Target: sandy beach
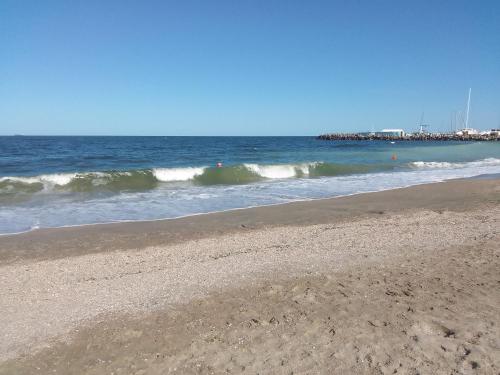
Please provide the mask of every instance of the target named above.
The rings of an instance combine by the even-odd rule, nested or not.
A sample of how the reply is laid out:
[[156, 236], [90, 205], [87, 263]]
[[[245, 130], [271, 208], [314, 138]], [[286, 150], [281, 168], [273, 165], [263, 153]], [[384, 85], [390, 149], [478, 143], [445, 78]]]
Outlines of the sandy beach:
[[230, 373], [267, 374], [500, 374], [500, 180], [492, 178], [451, 181], [375, 193], [202, 215], [173, 220], [113, 224], [39, 230], [0, 238], [0, 374], [213, 374]]

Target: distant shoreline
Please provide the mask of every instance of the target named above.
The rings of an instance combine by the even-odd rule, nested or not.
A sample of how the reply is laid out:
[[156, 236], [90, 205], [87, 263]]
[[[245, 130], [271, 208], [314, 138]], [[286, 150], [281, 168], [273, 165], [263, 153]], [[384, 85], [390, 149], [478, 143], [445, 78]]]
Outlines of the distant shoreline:
[[474, 134], [468, 135], [446, 134], [437, 133], [421, 134], [420, 133], [414, 134], [409, 134], [402, 136], [385, 135], [375, 134], [347, 133], [331, 133], [319, 135], [316, 139], [320, 140], [331, 141], [439, 141], [443, 142], [447, 141], [464, 142], [473, 142], [484, 141], [491, 142], [500, 141], [500, 133], [493, 135], [487, 134], [489, 135]]

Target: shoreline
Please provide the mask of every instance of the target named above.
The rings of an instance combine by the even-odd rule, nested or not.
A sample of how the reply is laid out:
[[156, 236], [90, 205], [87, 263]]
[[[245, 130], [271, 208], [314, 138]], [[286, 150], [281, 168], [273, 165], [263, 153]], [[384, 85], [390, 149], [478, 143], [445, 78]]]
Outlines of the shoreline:
[[500, 178], [500, 175], [496, 174], [487, 174], [466, 178], [462, 178], [439, 181], [422, 183], [380, 190], [369, 191], [322, 198], [305, 198], [284, 202], [250, 206], [232, 208], [221, 210], [188, 214], [180, 216], [168, 218], [129, 220], [122, 220], [106, 222], [89, 223], [83, 224], [66, 225], [51, 227], [38, 227], [23, 231], [8, 233], [0, 233], [0, 238], [3, 236], [15, 236], [40, 231], [46, 231], [59, 230], [69, 228], [75, 228], [91, 226], [103, 226], [116, 224], [149, 223], [161, 221], [168, 221], [182, 219], [204, 215], [218, 214], [235, 211], [265, 207], [279, 206], [284, 205], [301, 202], [320, 201], [325, 200], [336, 199], [367, 194], [404, 189], [415, 186], [428, 185], [456, 180], [479, 179], [495, 179]]
[[[227, 201], [225, 195], [220, 195], [220, 191], [206, 201], [195, 190], [193, 196], [189, 190], [185, 199], [194, 201], [186, 206], [177, 207], [176, 200], [162, 195], [161, 199], [153, 198], [155, 189], [147, 190], [142, 195], [117, 195], [113, 204], [105, 200], [84, 200], [78, 203], [72, 202], [62, 203], [62, 214], [58, 215], [59, 209], [55, 208], [53, 198], [47, 198], [48, 205], [46, 213], [43, 205], [30, 207], [31, 203], [27, 201], [19, 205], [5, 206], [0, 219], [0, 224], [3, 228], [0, 238], [44, 230], [76, 227], [171, 220], [214, 213], [284, 204], [295, 202], [327, 199], [397, 189], [458, 179], [470, 179], [489, 173], [495, 174], [500, 159], [492, 158], [485, 158], [479, 160], [461, 163], [432, 162], [426, 167], [426, 162], [414, 162], [407, 165], [415, 164], [413, 168], [401, 169], [401, 175], [394, 173], [400, 167], [394, 166], [384, 173], [384, 169], [372, 173], [348, 174], [347, 179], [332, 180], [311, 178], [311, 185], [318, 181], [320, 185], [311, 187], [312, 194], [301, 190], [302, 179], [298, 179], [299, 192], [288, 197], [286, 190], [278, 186], [287, 186], [289, 180], [291, 184], [296, 184], [295, 179], [280, 179], [275, 192], [272, 187], [268, 198], [244, 196], [243, 200], [239, 200], [239, 194], [229, 194]], [[33, 178], [44, 186], [44, 190], [54, 188], [53, 184], [65, 186], [79, 180], [81, 176], [77, 173], [41, 175]], [[304, 164], [268, 165], [273, 168], [290, 167], [297, 173], [299, 168], [322, 166], [323, 162], [308, 162]], [[126, 183], [120, 179], [128, 175], [128, 171], [117, 172], [120, 178], [115, 181], [113, 172], [105, 172], [106, 176], [113, 179], [113, 183], [117, 182]], [[212, 170], [208, 167], [188, 168], [184, 172], [195, 174], [187, 179], [195, 179], [201, 175], [196, 174], [195, 169]], [[168, 181], [167, 176], [156, 177], [156, 169], [140, 171], [151, 174], [161, 181]], [[433, 170], [437, 165], [453, 167], [442, 172]], [[463, 173], [452, 172], [457, 165], [466, 166]], [[242, 164], [250, 172], [259, 164]], [[160, 169], [161, 173], [178, 173], [177, 169]], [[71, 213], [84, 213], [84, 218], [74, 218]], [[245, 189], [252, 189], [252, 183], [240, 185]], [[423, 174], [418, 177], [413, 176], [412, 171]], [[265, 174], [261, 176], [265, 180], [268, 172], [257, 171]], [[108, 209], [113, 209], [113, 214], [105, 214]], [[92, 184], [101, 184], [100, 180], [93, 180]], [[228, 192], [234, 188], [228, 184]], [[94, 172], [88, 172], [89, 176], [93, 176]], [[371, 181], [366, 183], [365, 176]], [[95, 172], [99, 177], [102, 172]], [[305, 186], [310, 186], [308, 181]], [[319, 191], [314, 192], [319, 187]]]
[[471, 177], [457, 178], [446, 180], [430, 182], [425, 182], [380, 190], [367, 191], [363, 192], [358, 192], [342, 195], [319, 198], [302, 198], [295, 200], [277, 203], [266, 204], [225, 209], [213, 211], [188, 214], [175, 217], [169, 217], [153, 219], [125, 220], [121, 220], [106, 222], [87, 223], [81, 224], [55, 226], [53, 227], [34, 227], [30, 229], [22, 231], [9, 233], [0, 233], [0, 238], [20, 235], [42, 231], [48, 231], [59, 230], [69, 228], [75, 228], [91, 226], [98, 226], [115, 225], [135, 223], [143, 223], [167, 221], [182, 219], [204, 215], [218, 214], [223, 213], [242, 210], [285, 205], [294, 203], [303, 202], [328, 200], [360, 195], [365, 194], [369, 194], [395, 190], [403, 189], [415, 186], [428, 185], [450, 181], [476, 179], [495, 179], [500, 178], [500, 174], [485, 174]]
[[[429, 372], [438, 369], [481, 367], [494, 369], [500, 366], [493, 353], [500, 326], [498, 285], [500, 202], [500, 179], [453, 181], [328, 200], [303, 202], [215, 214], [163, 223], [119, 225], [113, 230], [57, 230], [49, 237], [10, 243], [11, 258], [0, 258], [0, 299], [4, 313], [0, 318], [0, 374], [28, 374], [40, 372], [81, 373], [81, 369], [97, 374], [122, 373], [195, 373], [201, 364], [204, 373], [231, 364], [233, 372], [241, 372], [243, 366], [254, 372], [290, 370], [308, 372], [342, 367], [346, 373], [366, 372], [371, 365], [386, 369], [429, 367]], [[25, 249], [27, 244], [41, 251], [34, 255]], [[464, 350], [473, 353], [462, 359]], [[222, 355], [230, 352], [233, 360]]]
[[[0, 264], [27, 259], [39, 260], [126, 249], [134, 249], [161, 244], [173, 244], [199, 238], [259, 229], [267, 227], [318, 224], [361, 217], [377, 216], [384, 213], [431, 206], [437, 209], [447, 209], [447, 201], [453, 201], [456, 209], [468, 209], [482, 203], [482, 200], [471, 200], [467, 190], [481, 189], [483, 193], [487, 190], [489, 195], [496, 195], [491, 190], [500, 179], [497, 174], [463, 179], [455, 179], [372, 192], [366, 192], [334, 197], [304, 200], [190, 215], [176, 218], [89, 224], [51, 228], [44, 228], [13, 234], [0, 235]], [[305, 218], [300, 214], [304, 210], [312, 211]], [[448, 189], [455, 191], [453, 196], [448, 196]], [[403, 201], [394, 202], [392, 195]], [[428, 192], [432, 191], [433, 197], [429, 199]]]

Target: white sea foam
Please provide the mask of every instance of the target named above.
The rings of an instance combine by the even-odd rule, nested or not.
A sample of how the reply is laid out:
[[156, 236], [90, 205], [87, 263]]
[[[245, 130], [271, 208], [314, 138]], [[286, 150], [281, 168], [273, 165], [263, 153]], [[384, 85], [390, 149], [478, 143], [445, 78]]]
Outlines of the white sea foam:
[[413, 162], [410, 164], [414, 167], [421, 169], [452, 169], [472, 167], [481, 167], [496, 166], [500, 166], [500, 159], [494, 158], [488, 158], [486, 159], [469, 162], [461, 162], [451, 163], [453, 162], [420, 161]]
[[309, 170], [309, 164], [302, 164], [292, 165], [288, 164], [284, 165], [270, 165], [248, 164], [244, 164], [245, 167], [255, 173], [256, 173], [262, 177], [272, 179], [292, 178], [297, 176], [297, 170], [304, 174], [308, 174]]
[[454, 164], [458, 164], [459, 163], [439, 162], [430, 162], [418, 161], [416, 162], [412, 162], [411, 165], [418, 168], [426, 168], [430, 169], [439, 168], [452, 168]]
[[62, 186], [70, 183], [73, 178], [78, 174], [75, 173], [66, 173], [62, 174], [51, 174], [35, 176], [31, 177], [27, 177], [9, 176], [0, 178], [0, 181], [7, 181], [7, 180], [29, 184], [37, 183], [41, 183], [45, 185], [57, 185]]
[[205, 167], [188, 167], [186, 168], [159, 168], [153, 169], [153, 174], [158, 181], [166, 182], [181, 181], [185, 181], [192, 180], [195, 176], [200, 175], [205, 171]]

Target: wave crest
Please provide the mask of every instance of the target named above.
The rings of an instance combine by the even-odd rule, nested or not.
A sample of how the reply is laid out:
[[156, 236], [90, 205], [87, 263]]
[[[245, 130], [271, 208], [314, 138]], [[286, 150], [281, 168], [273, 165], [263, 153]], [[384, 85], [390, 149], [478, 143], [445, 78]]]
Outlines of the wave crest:
[[377, 169], [383, 169], [381, 165], [348, 165], [318, 162], [309, 163], [265, 165], [255, 164], [246, 164], [220, 167], [159, 168], [142, 170], [95, 172], [57, 174], [28, 177], [0, 177], [0, 196], [16, 194], [32, 194], [40, 191], [51, 192], [86, 192], [104, 190], [112, 191], [143, 190], [155, 188], [161, 183], [180, 182], [190, 182], [200, 185], [237, 184], [245, 184], [268, 179], [279, 179], [313, 177], [330, 176], [345, 174], [364, 173]]
[[189, 167], [185, 168], [157, 168], [152, 170], [153, 174], [157, 180], [163, 182], [182, 181], [186, 181], [191, 180], [197, 176], [203, 174], [205, 167]]
[[[142, 170], [72, 173], [47, 174], [29, 177], [21, 177], [17, 176], [0, 178], [0, 202], [13, 202], [28, 198], [34, 194], [49, 192], [79, 192], [110, 191], [114, 192], [127, 191], [136, 191], [154, 189], [160, 185], [175, 182], [182, 182], [205, 186], [216, 185], [246, 184], [269, 179], [310, 178], [367, 173], [390, 170], [396, 166], [391, 164], [343, 164], [320, 162], [308, 162], [310, 163], [265, 165], [259, 164], [243, 164], [218, 168], [210, 167], [160, 168]], [[489, 158], [483, 160], [456, 163], [431, 161], [416, 161], [406, 165], [412, 169], [444, 169], [496, 167], [500, 166], [500, 159], [494, 158]]]
[[481, 167], [496, 166], [500, 166], [500, 159], [494, 158], [488, 158], [476, 161], [468, 162], [447, 162], [425, 161], [418, 161], [410, 163], [410, 167], [421, 169], [455, 169], [469, 167]]
[[286, 165], [270, 165], [248, 164], [244, 164], [244, 167], [256, 174], [264, 178], [275, 179], [291, 178], [296, 177], [301, 177], [309, 173], [309, 167], [316, 163], [312, 163], [310, 164]]

